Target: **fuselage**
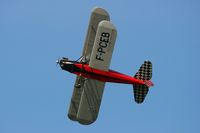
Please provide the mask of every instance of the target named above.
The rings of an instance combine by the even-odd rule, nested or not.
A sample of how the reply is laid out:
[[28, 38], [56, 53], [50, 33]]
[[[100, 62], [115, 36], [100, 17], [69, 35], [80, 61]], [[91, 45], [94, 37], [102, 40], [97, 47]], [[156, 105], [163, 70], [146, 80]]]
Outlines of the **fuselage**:
[[74, 74], [84, 76], [82, 77], [90, 78], [105, 82], [123, 83], [126, 84], [144, 84], [146, 83], [142, 80], [137, 79], [133, 77], [129, 76], [125, 74], [123, 74], [113, 70], [110, 70], [106, 71], [93, 68], [92, 68], [87, 64], [82, 63], [75, 61], [70, 61], [60, 60], [59, 63], [62, 69]]

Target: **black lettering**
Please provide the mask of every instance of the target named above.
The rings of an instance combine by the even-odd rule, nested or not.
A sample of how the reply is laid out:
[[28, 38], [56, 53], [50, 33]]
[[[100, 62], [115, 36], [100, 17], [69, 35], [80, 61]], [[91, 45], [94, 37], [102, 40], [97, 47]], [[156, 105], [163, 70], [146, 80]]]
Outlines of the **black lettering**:
[[107, 43], [103, 42], [105, 43], [101, 42], [100, 41], [99, 46], [105, 48], [107, 47]]
[[106, 54], [104, 53], [106, 52], [104, 52], [102, 47], [100, 47], [96, 50], [98, 50], [98, 52]]
[[105, 42], [108, 43], [109, 42], [109, 38], [106, 38], [101, 36], [100, 39], [101, 42]]
[[101, 61], [105, 61], [100, 57], [102, 56], [96, 55], [96, 59]]
[[97, 50], [96, 59], [100, 61], [104, 61], [102, 57], [103, 54], [106, 54], [106, 51], [104, 51], [105, 49], [108, 45], [107, 43], [109, 42], [110, 33], [104, 32], [102, 32], [101, 35], [98, 49]]
[[110, 37], [110, 33], [102, 32], [101, 36], [104, 37], [109, 38]]

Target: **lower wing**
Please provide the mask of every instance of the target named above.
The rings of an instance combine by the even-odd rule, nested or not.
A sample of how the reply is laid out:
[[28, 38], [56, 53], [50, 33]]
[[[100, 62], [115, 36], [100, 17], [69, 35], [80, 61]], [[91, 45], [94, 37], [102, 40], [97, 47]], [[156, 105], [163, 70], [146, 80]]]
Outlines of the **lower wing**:
[[72, 96], [70, 105], [68, 113], [68, 117], [72, 120], [77, 121], [77, 114], [79, 107], [81, 97], [83, 90], [84, 83], [86, 79], [87, 78], [85, 78], [81, 76], [77, 76], [74, 86], [74, 88]]
[[101, 102], [104, 89], [105, 83], [97, 80], [91, 79], [86, 79], [84, 84], [83, 91], [82, 93], [80, 102], [79, 107], [77, 114], [77, 119], [79, 122], [79, 123], [87, 125], [93, 123], [97, 118]]

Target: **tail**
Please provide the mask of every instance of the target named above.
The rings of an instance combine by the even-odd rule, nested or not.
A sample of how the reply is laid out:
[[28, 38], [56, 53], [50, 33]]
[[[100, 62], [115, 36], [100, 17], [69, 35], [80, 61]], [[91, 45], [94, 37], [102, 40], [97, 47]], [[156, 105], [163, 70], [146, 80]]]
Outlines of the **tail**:
[[144, 64], [143, 63], [139, 70], [135, 75], [134, 77], [138, 79], [142, 80], [146, 83], [142, 85], [140, 84], [133, 85], [133, 89], [135, 101], [138, 103], [142, 103], [144, 100], [148, 92], [149, 88], [150, 87], [154, 85], [150, 80], [152, 77], [152, 63], [149, 61], [145, 61]]

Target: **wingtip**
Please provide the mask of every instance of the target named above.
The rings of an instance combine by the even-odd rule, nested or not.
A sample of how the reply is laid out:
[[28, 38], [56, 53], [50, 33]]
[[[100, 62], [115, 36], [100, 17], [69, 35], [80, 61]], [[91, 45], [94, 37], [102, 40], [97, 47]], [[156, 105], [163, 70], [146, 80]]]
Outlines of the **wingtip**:
[[99, 7], [95, 7], [92, 9], [92, 13], [95, 13], [100, 14], [106, 16], [110, 19], [109, 13], [103, 8]]

